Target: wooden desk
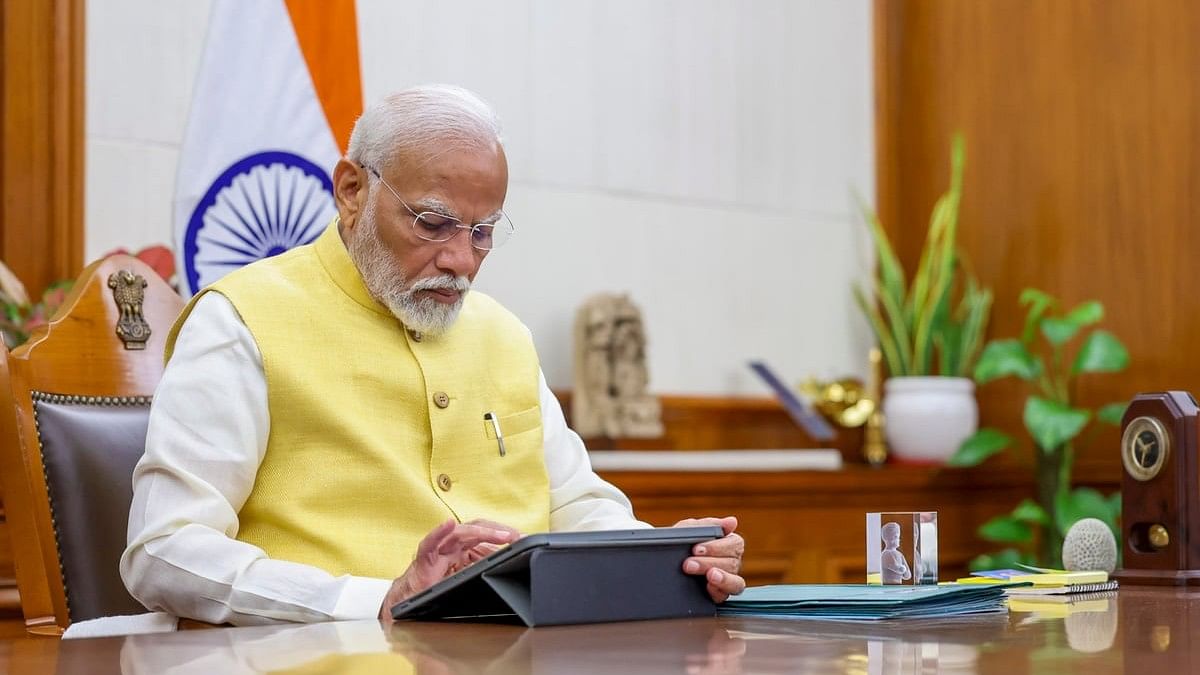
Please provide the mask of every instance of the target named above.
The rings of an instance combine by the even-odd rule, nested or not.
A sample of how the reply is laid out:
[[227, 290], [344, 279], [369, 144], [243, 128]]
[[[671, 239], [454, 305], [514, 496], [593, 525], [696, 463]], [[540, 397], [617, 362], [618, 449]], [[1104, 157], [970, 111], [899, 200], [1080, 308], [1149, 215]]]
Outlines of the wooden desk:
[[1200, 591], [1124, 589], [1102, 611], [1076, 613], [1064, 618], [1024, 613], [912, 623], [840, 624], [827, 622], [756, 619], [699, 619], [525, 629], [515, 626], [405, 623], [386, 628], [373, 621], [203, 630], [122, 638], [64, 641], [48, 638], [25, 638], [0, 642], [0, 673], [188, 673], [294, 672], [435, 673], [651, 673], [938, 672], [985, 673], [1086, 672], [1090, 675], [1127, 672], [1184, 673], [1200, 671]]
[[[978, 539], [975, 529], [992, 517], [1009, 511], [1025, 498], [1033, 496], [1034, 477], [1028, 469], [1017, 466], [978, 467], [970, 470], [894, 465], [876, 469], [861, 465], [849, 465], [838, 471], [735, 472], [601, 471], [601, 475], [629, 495], [638, 517], [656, 525], [669, 525], [685, 517], [737, 515], [747, 544], [744, 572], [749, 584], [788, 583], [863, 583], [865, 579], [865, 512], [938, 510], [939, 528], [938, 541], [940, 579], [963, 577], [970, 558], [1001, 547]], [[1119, 489], [1119, 475], [1105, 467], [1082, 466], [1077, 472], [1079, 480], [1108, 494]]]

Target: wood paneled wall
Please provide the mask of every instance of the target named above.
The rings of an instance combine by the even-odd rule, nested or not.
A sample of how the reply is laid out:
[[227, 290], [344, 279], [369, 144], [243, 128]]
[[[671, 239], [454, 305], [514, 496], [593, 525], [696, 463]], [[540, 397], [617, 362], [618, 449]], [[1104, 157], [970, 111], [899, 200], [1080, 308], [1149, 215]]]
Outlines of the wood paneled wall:
[[[982, 280], [996, 291], [992, 336], [1017, 336], [1023, 315], [1016, 302], [1021, 289], [1031, 286], [1056, 294], [1070, 304], [1093, 297], [1103, 302], [1109, 315], [1103, 323], [1129, 346], [1133, 364], [1124, 374], [1088, 376], [1079, 383], [1078, 399], [1089, 405], [1130, 398], [1139, 391], [1175, 388], [1200, 392], [1200, 360], [1193, 356], [1200, 333], [1200, 264], [1200, 39], [1200, 4], [1186, 0], [1007, 0], [1003, 2], [876, 0], [878, 197], [882, 219], [898, 241], [899, 252], [908, 269], [915, 267], [934, 200], [948, 183], [951, 132], [962, 129], [969, 145], [960, 226], [961, 242]], [[983, 422], [1020, 431], [1024, 390], [1016, 383], [987, 385], [980, 393]], [[1117, 431], [1109, 429], [1091, 441], [1081, 457], [1117, 466]]]
[[[0, 259], [9, 266], [35, 299], [50, 282], [75, 277], [83, 266], [83, 228], [84, 0], [7, 0], [0, 4]], [[19, 613], [8, 524], [0, 507], [0, 616]]]
[[83, 267], [83, 211], [84, 13], [83, 0], [8, 0], [0, 4], [0, 157], [0, 258], [14, 271], [32, 295], [39, 294], [52, 281], [74, 278]]

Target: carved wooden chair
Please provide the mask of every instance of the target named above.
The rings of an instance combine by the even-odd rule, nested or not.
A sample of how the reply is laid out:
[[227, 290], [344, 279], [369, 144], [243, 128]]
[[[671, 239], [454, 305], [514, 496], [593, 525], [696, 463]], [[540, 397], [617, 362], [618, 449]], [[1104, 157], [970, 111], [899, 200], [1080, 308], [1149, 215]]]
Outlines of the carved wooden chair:
[[58, 634], [73, 621], [147, 611], [128, 594], [119, 576], [118, 561], [125, 544], [134, 465], [143, 453], [150, 399], [162, 373], [165, 338], [185, 301], [156, 274], [136, 258], [117, 254], [86, 267], [50, 323], [36, 331], [29, 341], [2, 359], [8, 385], [0, 387], [0, 403], [8, 413], [0, 413], [0, 475], [3, 479], [5, 510], [12, 538], [18, 588], [27, 629], [33, 633]]

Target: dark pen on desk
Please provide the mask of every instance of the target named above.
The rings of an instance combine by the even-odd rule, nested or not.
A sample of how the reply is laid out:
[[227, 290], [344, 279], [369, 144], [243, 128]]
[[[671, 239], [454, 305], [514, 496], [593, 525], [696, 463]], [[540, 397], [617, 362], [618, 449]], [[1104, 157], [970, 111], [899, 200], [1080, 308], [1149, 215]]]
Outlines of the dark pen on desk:
[[496, 414], [493, 412], [486, 412], [484, 415], [484, 420], [490, 422], [494, 430], [499, 449], [499, 453], [502, 458], [506, 453], [502, 432]]

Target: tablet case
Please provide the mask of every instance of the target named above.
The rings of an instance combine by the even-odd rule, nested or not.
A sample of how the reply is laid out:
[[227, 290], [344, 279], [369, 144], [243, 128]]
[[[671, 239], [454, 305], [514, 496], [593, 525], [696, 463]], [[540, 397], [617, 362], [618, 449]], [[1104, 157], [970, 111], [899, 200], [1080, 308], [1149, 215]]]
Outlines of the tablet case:
[[555, 534], [534, 536], [522, 551], [496, 553], [464, 570], [473, 572], [465, 579], [449, 578], [392, 608], [394, 619], [473, 621], [513, 623], [535, 626], [589, 623], [715, 615], [715, 605], [707, 593], [705, 578], [682, 573], [682, 562], [691, 555], [692, 545], [722, 536], [720, 527], [664, 528], [653, 530]]

